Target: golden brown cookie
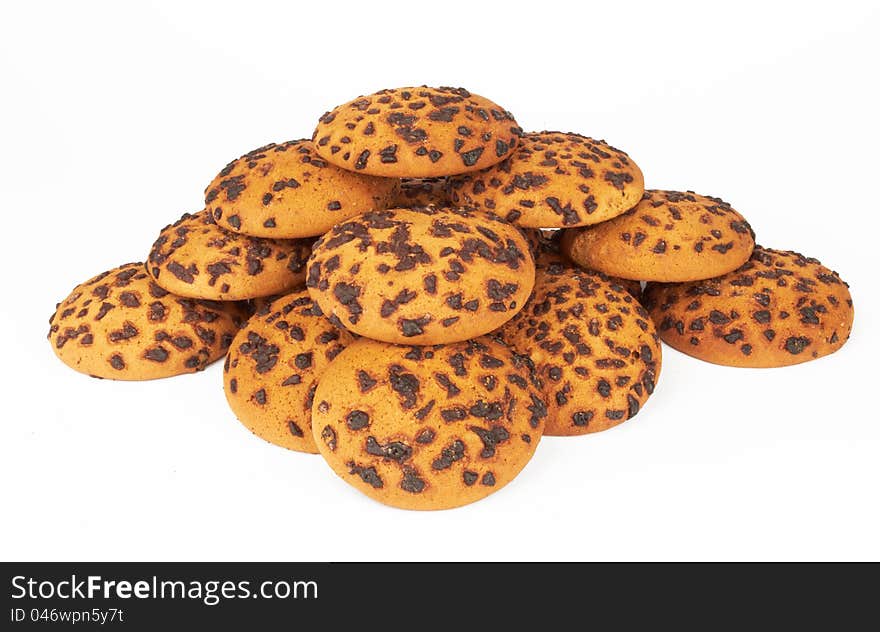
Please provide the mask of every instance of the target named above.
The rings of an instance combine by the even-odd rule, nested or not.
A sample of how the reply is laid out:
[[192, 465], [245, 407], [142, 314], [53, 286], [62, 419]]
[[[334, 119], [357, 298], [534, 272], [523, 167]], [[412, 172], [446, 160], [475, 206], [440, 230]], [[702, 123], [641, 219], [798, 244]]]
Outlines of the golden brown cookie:
[[276, 299], [270, 304], [262, 306], [238, 334], [232, 343], [224, 367], [224, 385], [227, 401], [238, 419], [256, 435], [276, 445], [294, 450], [317, 453], [311, 430], [311, 406], [317, 382], [326, 367], [354, 338], [349, 332], [337, 328], [329, 322], [304, 289]]
[[538, 271], [534, 293], [523, 310], [499, 331], [501, 338], [519, 352], [531, 356], [542, 382], [549, 411], [545, 435], [577, 435], [605, 430], [634, 416], [652, 393], [660, 372], [661, 354], [659, 339], [649, 315], [624, 287], [600, 273], [553, 264], [546, 269]]
[[403, 347], [361, 338], [350, 345], [327, 368], [318, 385], [313, 406], [313, 433], [321, 454], [340, 477], [375, 500], [395, 507], [423, 510], [447, 509], [471, 503], [488, 495], [510, 482], [531, 458], [540, 439], [548, 411], [537, 389], [529, 361], [488, 336], [475, 340], [434, 347]]
[[511, 114], [486, 98], [473, 94], [462, 88], [432, 88], [424, 86], [383, 90], [339, 106], [321, 117], [312, 139], [319, 154], [329, 162], [343, 168], [377, 176], [415, 178], [442, 176], [473, 171], [488, 167], [506, 158], [516, 146], [521, 130]]
[[305, 266], [313, 240], [271, 240], [252, 237], [225, 231], [215, 224], [207, 210], [193, 214], [184, 214], [181, 219], [163, 229], [152, 247], [146, 267], [159, 285], [182, 296], [219, 300], [243, 300], [285, 292], [302, 285], [305, 277]]
[[311, 294], [334, 324], [369, 338], [403, 344], [440, 344], [473, 338], [499, 327], [521, 309], [532, 288], [534, 277], [534, 263], [525, 238], [517, 228], [490, 214], [457, 209], [422, 207], [368, 213], [336, 226], [316, 243], [308, 267], [307, 285]]
[[596, 224], [617, 216], [636, 205], [644, 194], [644, 182], [641, 170], [626, 154], [602, 141], [571, 133], [546, 131], [524, 134], [514, 153], [502, 162], [482, 171], [449, 178], [449, 195], [451, 204], [492, 211], [515, 224], [530, 227], [569, 227]]
[[253, 236], [280, 239], [320, 236], [335, 224], [365, 212], [388, 207], [398, 185], [397, 180], [371, 176], [344, 170], [328, 163], [317, 154], [310, 140], [297, 140], [261, 147], [228, 164], [207, 187], [205, 203], [217, 224], [227, 230]]
[[191, 299], [171, 294], [156, 284], [147, 273], [143, 263], [128, 263], [101, 274], [77, 286], [67, 298], [57, 305], [56, 311], [50, 319], [49, 339], [56, 354], [65, 364], [78, 371], [96, 377], [124, 380], [148, 380], [198, 371], [224, 355], [246, 315], [244, 305]]
[[754, 247], [754, 234], [748, 222], [727, 203], [719, 199], [688, 192], [649, 190], [635, 208], [613, 219], [591, 227], [566, 230], [562, 237], [561, 249], [564, 254], [579, 265], [623, 278], [644, 281], [679, 282], [709, 278], [730, 272], [747, 261]]
[[409, 208], [423, 206], [447, 206], [449, 200], [446, 188], [447, 178], [443, 177], [433, 178], [405, 178], [401, 180], [396, 192], [387, 208]]
[[718, 278], [681, 284], [648, 284], [645, 291], [645, 303], [657, 325], [662, 340], [683, 353], [711, 363], [741, 367], [776, 367], [802, 363], [834, 352], [845, 343], [851, 332], [854, 314], [852, 301], [847, 285], [839, 276], [816, 260], [794, 252], [769, 249], [757, 246], [748, 262], [735, 271]]

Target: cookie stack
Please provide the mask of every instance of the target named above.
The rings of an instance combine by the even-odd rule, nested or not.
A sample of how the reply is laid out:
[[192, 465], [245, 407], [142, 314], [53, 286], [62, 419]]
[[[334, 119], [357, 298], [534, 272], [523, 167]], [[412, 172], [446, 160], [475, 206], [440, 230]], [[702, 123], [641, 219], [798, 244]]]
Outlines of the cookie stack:
[[477, 501], [509, 483], [529, 461], [543, 435], [580, 435], [608, 429], [638, 414], [654, 391], [662, 366], [660, 340], [694, 357], [728, 366], [769, 367], [797, 363], [831, 353], [845, 343], [852, 325], [852, 303], [845, 282], [817, 261], [792, 252], [756, 247], [750, 224], [725, 201], [688, 192], [645, 190], [642, 171], [628, 155], [600, 140], [561, 132], [524, 133], [508, 110], [465, 89], [421, 87], [384, 90], [346, 103], [321, 116], [311, 139], [266, 145], [230, 162], [206, 188], [205, 208], [163, 228], [143, 264], [127, 264], [80, 284], [52, 315], [49, 338], [57, 355], [71, 367], [99, 378], [151, 379], [200, 370], [225, 354], [224, 389], [232, 412], [256, 435], [293, 451], [320, 453], [337, 474], [373, 499], [405, 509], [444, 509]]

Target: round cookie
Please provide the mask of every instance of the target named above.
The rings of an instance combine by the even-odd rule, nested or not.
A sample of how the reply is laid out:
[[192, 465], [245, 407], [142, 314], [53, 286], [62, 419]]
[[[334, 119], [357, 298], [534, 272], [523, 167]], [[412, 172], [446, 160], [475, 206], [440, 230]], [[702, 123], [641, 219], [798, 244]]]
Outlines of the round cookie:
[[278, 144], [270, 144], [252, 151], [227, 165], [207, 187], [205, 202], [216, 223], [226, 230], [253, 236], [271, 238], [301, 238], [321, 235], [335, 224], [365, 212], [388, 207], [398, 184], [395, 179], [374, 177], [341, 169], [328, 163], [319, 156], [310, 140], [296, 140]]
[[401, 180], [397, 190], [387, 208], [408, 208], [424, 206], [448, 206], [449, 200], [446, 189], [447, 183], [447, 178], [443, 177], [433, 178], [405, 178]]
[[534, 293], [523, 310], [499, 331], [501, 338], [519, 352], [532, 357], [541, 380], [549, 411], [545, 435], [577, 435], [605, 430], [634, 416], [652, 393], [660, 372], [661, 362], [660, 342], [649, 315], [624, 287], [600, 273], [553, 264], [537, 274]]
[[237, 335], [230, 348], [224, 367], [224, 387], [227, 401], [238, 419], [256, 435], [276, 445], [298, 451], [316, 453], [311, 427], [311, 406], [317, 382], [326, 367], [354, 338], [349, 332], [337, 328], [329, 322], [304, 289], [277, 299], [270, 304], [262, 306]]
[[429, 510], [453, 508], [481, 499], [509, 483], [531, 458], [540, 439], [548, 411], [538, 391], [528, 359], [515, 354], [509, 347], [486, 336], [474, 340], [433, 347], [404, 347], [361, 338], [345, 349], [328, 367], [318, 385], [313, 406], [312, 427], [318, 449], [335, 472], [354, 487], [379, 502], [406, 509]]
[[511, 114], [487, 99], [460, 88], [422, 86], [383, 90], [368, 96], [361, 96], [326, 113], [321, 117], [313, 136], [317, 151], [325, 160], [342, 168], [378, 176], [406, 178], [435, 177], [467, 172], [486, 168], [506, 158], [514, 149], [522, 132]]
[[171, 294], [156, 284], [147, 273], [142, 262], [125, 264], [95, 277], [77, 286], [66, 299], [57, 305], [56, 311], [50, 319], [49, 339], [56, 354], [65, 364], [78, 371], [96, 377], [123, 380], [148, 380], [198, 371], [224, 355], [247, 314], [242, 304], [189, 299]]
[[194, 214], [184, 214], [180, 220], [164, 228], [153, 245], [149, 255], [147, 269], [159, 285], [182, 296], [219, 300], [243, 300], [285, 292], [302, 285], [305, 277], [306, 262], [310, 253], [311, 239], [295, 240], [272, 240], [251, 237], [225, 231], [213, 222], [209, 211], [204, 210]]
[[595, 224], [616, 217], [637, 204], [644, 193], [644, 182], [641, 170], [626, 154], [602, 141], [571, 133], [545, 131], [524, 134], [514, 153], [502, 162], [478, 173], [471, 173], [450, 178], [449, 195], [451, 204], [492, 211], [509, 221], [525, 227], [569, 227]]
[[758, 246], [747, 263], [735, 271], [718, 278], [681, 284], [648, 284], [645, 291], [645, 303], [657, 325], [662, 340], [683, 353], [711, 363], [740, 367], [779, 367], [805, 362], [834, 352], [845, 343], [851, 332], [854, 314], [848, 286], [839, 276], [816, 260], [795, 252], [769, 249]]
[[458, 209], [422, 207], [368, 213], [338, 225], [315, 243], [308, 267], [307, 286], [312, 296], [335, 324], [372, 339], [403, 344], [438, 344], [470, 339], [496, 329], [521, 309], [533, 286], [534, 263], [525, 238], [519, 230], [494, 215]]
[[727, 203], [719, 199], [688, 192], [649, 190], [635, 208], [613, 219], [591, 227], [566, 230], [562, 236], [561, 251], [578, 265], [623, 278], [644, 281], [679, 282], [715, 277], [734, 270], [748, 260], [754, 247], [754, 234], [748, 222]]

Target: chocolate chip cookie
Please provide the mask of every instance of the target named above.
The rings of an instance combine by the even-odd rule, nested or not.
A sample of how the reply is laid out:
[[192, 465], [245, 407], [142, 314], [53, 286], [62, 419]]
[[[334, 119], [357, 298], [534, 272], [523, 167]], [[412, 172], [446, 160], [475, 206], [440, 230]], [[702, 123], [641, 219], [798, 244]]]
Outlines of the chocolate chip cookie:
[[560, 228], [596, 224], [620, 215], [637, 204], [644, 193], [644, 182], [641, 170], [628, 155], [604, 142], [572, 133], [546, 131], [524, 134], [514, 153], [503, 161], [485, 170], [452, 177], [449, 182], [449, 196], [451, 204], [492, 211], [509, 221], [525, 227]]
[[180, 220], [164, 228], [153, 245], [148, 260], [147, 269], [159, 285], [182, 296], [219, 300], [239, 300], [271, 295], [291, 290], [302, 285], [305, 277], [305, 266], [313, 240], [273, 240], [251, 237], [226, 231], [214, 223], [208, 210], [193, 214], [184, 214]]
[[491, 101], [461, 88], [423, 86], [382, 90], [339, 106], [321, 116], [313, 137], [317, 152], [327, 161], [345, 169], [371, 175], [404, 178], [438, 177], [477, 170], [488, 167], [506, 158], [517, 146], [521, 130], [511, 114]]
[[242, 304], [196, 300], [171, 294], [153, 281], [147, 273], [143, 263], [129, 263], [103, 273], [77, 286], [66, 299], [59, 303], [50, 321], [49, 339], [56, 354], [65, 364], [78, 371], [96, 377], [124, 380], [148, 380], [198, 371], [223, 356], [246, 316], [246, 309]]
[[499, 327], [521, 309], [532, 288], [534, 277], [534, 263], [525, 238], [517, 228], [490, 214], [457, 209], [422, 207], [368, 213], [338, 225], [315, 243], [308, 265], [307, 286], [312, 296], [335, 325], [373, 339], [403, 344], [433, 344], [453, 342], [477, 337]]
[[528, 462], [539, 442], [548, 414], [527, 359], [514, 353], [509, 347], [486, 336], [474, 340], [433, 347], [404, 347], [361, 338], [340, 353], [323, 374], [314, 397], [312, 424], [316, 445], [333, 470], [348, 483], [379, 502], [406, 509], [434, 510], [456, 507], [482, 499], [510, 482]]
[[590, 227], [565, 230], [562, 239], [562, 252], [579, 265], [623, 278], [646, 281], [677, 282], [704, 279], [722, 275], [736, 269], [748, 259], [754, 247], [754, 233], [746, 220], [727, 203], [720, 199], [687, 192], [649, 190], [635, 208], [609, 221]]
[[854, 315], [852, 299], [847, 284], [835, 273], [816, 260], [794, 252], [759, 247], [754, 250], [750, 260], [735, 271], [714, 279], [678, 284], [648, 284], [645, 291], [645, 300], [663, 341], [679, 351], [711, 363], [741, 367], [778, 367], [801, 363], [833, 353], [846, 342], [851, 332]]

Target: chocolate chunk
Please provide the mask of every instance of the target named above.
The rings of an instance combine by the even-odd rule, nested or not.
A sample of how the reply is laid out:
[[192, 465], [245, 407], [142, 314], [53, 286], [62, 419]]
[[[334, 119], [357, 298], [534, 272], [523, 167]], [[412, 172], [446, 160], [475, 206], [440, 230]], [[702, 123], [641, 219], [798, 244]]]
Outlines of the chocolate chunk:
[[381, 488], [385, 485], [374, 467], [366, 467], [360, 466], [351, 461], [347, 463], [349, 469], [349, 473], [358, 475], [364, 482], [377, 489]]
[[790, 353], [794, 355], [800, 354], [805, 348], [811, 344], [811, 340], [805, 337], [792, 336], [788, 338], [785, 343], [785, 349]]
[[475, 149], [460, 154], [463, 164], [467, 167], [471, 167], [476, 164], [482, 154], [484, 150], [483, 146]]
[[160, 346], [161, 347], [156, 347], [146, 350], [144, 354], [144, 358], [153, 361], [162, 363], [168, 359], [169, 354], [167, 350]]
[[416, 494], [421, 492], [425, 489], [426, 485], [425, 481], [419, 476], [416, 470], [410, 467], [404, 467], [404, 477], [401, 482], [400, 487], [405, 491]]
[[389, 381], [392, 388], [401, 398], [401, 404], [404, 409], [410, 409], [415, 406], [420, 388], [420, 383], [417, 377], [411, 373], [406, 372], [402, 366], [394, 364], [389, 367]]
[[577, 411], [572, 416], [572, 421], [574, 425], [580, 427], [584, 427], [588, 425], [594, 415], [593, 411]]
[[360, 370], [357, 373], [357, 378], [360, 392], [363, 393], [367, 392], [371, 389], [377, 384], [377, 380], [373, 379], [366, 371]]
[[365, 451], [371, 455], [398, 462], [402, 462], [409, 459], [412, 454], [412, 448], [399, 441], [393, 441], [383, 445], [379, 443], [373, 436], [368, 436], [365, 446]]
[[323, 428], [321, 435], [322, 439], [331, 451], [335, 451], [337, 446], [337, 436], [335, 430], [328, 425]]
[[358, 157], [353, 167], [357, 170], [361, 170], [365, 168], [367, 164], [370, 154], [370, 150], [364, 150]]
[[400, 319], [400, 331], [404, 337], [411, 337], [423, 334], [424, 332], [424, 327], [431, 322], [431, 316], [424, 316], [416, 319]]
[[346, 423], [350, 430], [360, 430], [368, 426], [370, 419], [368, 414], [360, 410], [352, 410], [346, 417]]
[[465, 455], [465, 444], [460, 440], [455, 440], [442, 450], [439, 457], [432, 462], [432, 469], [439, 470], [448, 469], [453, 463], [462, 459]]
[[482, 442], [484, 447], [480, 454], [481, 458], [490, 458], [496, 455], [496, 446], [509, 440], [510, 436], [508, 431], [502, 426], [496, 425], [487, 430], [477, 426], [469, 426], [468, 429], [478, 435]]
[[419, 432], [416, 437], [416, 442], [420, 444], [431, 444], [434, 440], [436, 435], [435, 431], [429, 428], [426, 428]]

